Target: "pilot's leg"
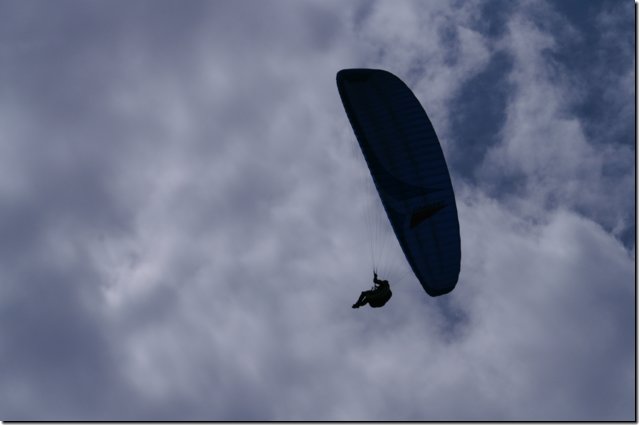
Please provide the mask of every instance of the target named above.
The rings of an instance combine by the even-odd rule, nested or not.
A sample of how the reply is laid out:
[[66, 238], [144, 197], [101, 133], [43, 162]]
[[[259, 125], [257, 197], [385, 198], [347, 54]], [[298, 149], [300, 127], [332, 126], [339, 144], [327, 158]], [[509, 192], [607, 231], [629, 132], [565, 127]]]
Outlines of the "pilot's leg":
[[357, 308], [361, 306], [366, 305], [367, 301], [366, 302], [367, 297], [370, 292], [371, 291], [363, 291], [360, 296], [357, 302], [351, 307], [356, 308]]

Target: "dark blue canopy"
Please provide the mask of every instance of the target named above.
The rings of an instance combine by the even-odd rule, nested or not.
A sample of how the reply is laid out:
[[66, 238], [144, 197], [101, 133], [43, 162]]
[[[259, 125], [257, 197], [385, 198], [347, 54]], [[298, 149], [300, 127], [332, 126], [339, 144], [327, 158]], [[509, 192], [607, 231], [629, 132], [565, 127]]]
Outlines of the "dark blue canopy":
[[386, 71], [370, 69], [349, 69], [338, 71], [337, 84], [342, 101], [384, 207], [400, 245], [413, 271], [429, 296], [436, 296], [448, 293], [455, 287], [459, 276], [461, 255], [459, 226], [455, 198], [445, 159], [434, 129], [422, 106], [409, 88], [396, 76]]

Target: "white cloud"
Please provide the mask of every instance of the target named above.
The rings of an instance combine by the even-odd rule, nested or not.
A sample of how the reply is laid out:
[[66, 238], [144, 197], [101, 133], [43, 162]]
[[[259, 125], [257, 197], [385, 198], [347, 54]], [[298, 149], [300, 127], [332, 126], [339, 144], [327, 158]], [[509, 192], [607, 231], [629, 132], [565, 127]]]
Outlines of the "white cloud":
[[[629, 419], [633, 414], [633, 259], [620, 243], [589, 217], [575, 212], [575, 206], [593, 207], [611, 183], [599, 172], [606, 164], [629, 168], [616, 148], [598, 152], [584, 134], [579, 119], [567, 113], [562, 90], [541, 53], [554, 46], [554, 38], [516, 12], [501, 45], [490, 41], [472, 25], [484, 3], [416, 2], [336, 3], [197, 3], [181, 12], [163, 3], [147, 9], [144, 3], [125, 18], [110, 12], [104, 22], [84, 9], [80, 16], [96, 25], [81, 30], [83, 43], [58, 52], [56, 63], [45, 74], [21, 75], [24, 69], [43, 69], [49, 58], [14, 51], [11, 72], [0, 77], [11, 83], [11, 103], [0, 101], [0, 111], [11, 111], [11, 126], [0, 129], [0, 153], [8, 153], [14, 166], [0, 171], [12, 184], [0, 183], [0, 202], [9, 207], [1, 216], [12, 242], [0, 249], [23, 263], [0, 262], [1, 272], [12, 285], [3, 289], [3, 313], [13, 320], [3, 325], [3, 348], [20, 341], [21, 332], [43, 329], [83, 354], [72, 363], [50, 356], [27, 358], [18, 346], [2, 354], [13, 374], [1, 383], [21, 383], [20, 392], [0, 401], [0, 413], [15, 418], [99, 418], [244, 420]], [[446, 142], [453, 99], [463, 83], [484, 69], [500, 48], [514, 55], [513, 92], [501, 143], [487, 159], [484, 179], [523, 173], [530, 183], [515, 204], [489, 198], [478, 187], [460, 184], [457, 188], [463, 247], [463, 268], [458, 288], [447, 298], [428, 298], [413, 279], [394, 284], [394, 298], [383, 310], [349, 308], [359, 293], [369, 285], [367, 244], [361, 208], [370, 201], [362, 190], [353, 150], [355, 143], [335, 87], [335, 73], [341, 68], [364, 66], [387, 68], [403, 77], [423, 101], [447, 149], [460, 149]], [[42, 80], [59, 83], [59, 92], [36, 93], [32, 83]], [[55, 318], [33, 316], [20, 309], [27, 299]], [[84, 80], [66, 76], [81, 63], [91, 62]], [[76, 380], [56, 394], [60, 370]], [[55, 22], [79, 22], [77, 14], [58, 14]], [[57, 303], [27, 298], [29, 291], [41, 292]], [[592, 201], [583, 189], [585, 183], [600, 190]], [[31, 348], [51, 341], [35, 334]], [[104, 380], [98, 392], [84, 382]], [[96, 60], [95, 49], [113, 54]], [[543, 210], [552, 195], [558, 203]], [[65, 95], [77, 83], [82, 90]], [[79, 331], [67, 324], [83, 324]]]
[[[494, 185], [503, 185], [507, 181], [516, 181], [518, 191], [515, 196], [517, 203], [523, 202], [526, 210], [542, 214], [547, 207], [565, 206], [585, 212], [608, 228], [620, 230], [631, 226], [632, 197], [630, 196], [633, 184], [632, 161], [629, 148], [592, 139], [584, 132], [589, 119], [581, 117], [571, 110], [576, 88], [566, 85], [571, 80], [564, 75], [562, 66], [548, 53], [557, 49], [554, 35], [545, 31], [527, 14], [519, 13], [510, 20], [507, 34], [501, 42], [502, 46], [513, 58], [514, 64], [508, 79], [513, 86], [506, 109], [507, 119], [501, 131], [501, 143], [491, 148], [484, 160], [478, 177]], [[612, 178], [605, 170], [615, 168], [618, 172]]]

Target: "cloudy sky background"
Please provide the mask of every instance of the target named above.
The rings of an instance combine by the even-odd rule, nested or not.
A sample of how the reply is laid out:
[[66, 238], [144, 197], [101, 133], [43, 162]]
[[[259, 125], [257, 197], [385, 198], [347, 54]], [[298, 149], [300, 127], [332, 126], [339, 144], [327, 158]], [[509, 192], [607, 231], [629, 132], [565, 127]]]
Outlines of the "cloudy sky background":
[[[287, 420], [634, 420], [635, 410], [634, 4], [630, 1], [420, 1], [56, 1], [0, 0], [0, 415], [1, 419]], [[393, 285], [394, 297], [383, 309], [350, 309], [360, 291], [370, 287], [369, 241], [363, 218], [372, 195], [360, 185], [363, 166], [334, 82], [337, 70], [355, 67], [385, 68], [405, 80], [423, 104], [443, 144], [457, 198], [462, 240], [462, 268], [458, 286], [452, 294], [432, 300], [411, 276]], [[399, 256], [392, 239], [389, 257]]]

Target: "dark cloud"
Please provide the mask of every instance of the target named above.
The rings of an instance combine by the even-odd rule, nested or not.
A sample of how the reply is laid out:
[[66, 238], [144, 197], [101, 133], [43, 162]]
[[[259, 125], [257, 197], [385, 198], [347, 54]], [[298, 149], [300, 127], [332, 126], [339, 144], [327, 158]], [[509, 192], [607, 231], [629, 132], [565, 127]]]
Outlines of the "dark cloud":
[[[0, 415], [8, 420], [631, 420], [634, 412], [634, 354], [633, 257], [620, 241], [632, 228], [632, 162], [627, 160], [631, 110], [624, 83], [631, 78], [630, 27], [624, 7], [600, 3], [579, 14], [565, 4], [522, 2], [254, 2], [90, 1], [30, 2], [0, 2], [0, 317], [0, 362], [7, 367], [0, 376]], [[463, 246], [463, 267], [457, 291], [443, 298], [429, 299], [410, 275], [400, 280], [405, 263], [393, 239], [389, 244], [395, 298], [382, 310], [352, 310], [349, 305], [369, 283], [369, 245], [363, 210], [377, 208], [334, 84], [337, 69], [362, 66], [387, 68], [406, 80], [425, 106], [443, 142], [458, 196]], [[610, 99], [612, 111], [597, 105]]]

